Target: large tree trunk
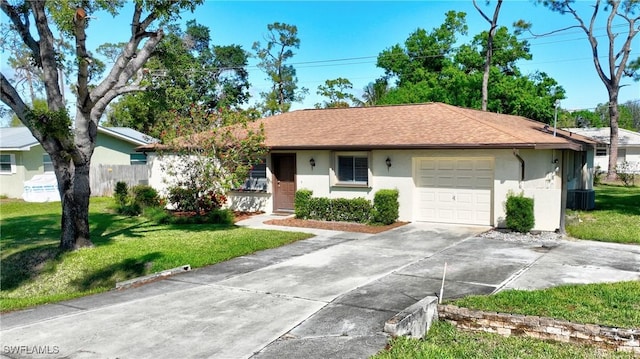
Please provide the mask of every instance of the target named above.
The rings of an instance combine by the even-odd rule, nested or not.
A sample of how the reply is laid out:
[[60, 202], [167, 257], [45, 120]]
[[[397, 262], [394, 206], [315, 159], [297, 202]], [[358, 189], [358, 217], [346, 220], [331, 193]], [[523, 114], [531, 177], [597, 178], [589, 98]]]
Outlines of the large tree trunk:
[[619, 117], [618, 104], [618, 93], [617, 89], [612, 89], [609, 94], [609, 105], [610, 127], [610, 141], [609, 158], [607, 179], [612, 181], [617, 179], [617, 170], [618, 148], [618, 141], [619, 133], [618, 121]]
[[[91, 246], [88, 216], [90, 192], [89, 176], [91, 159], [96, 141], [98, 123], [107, 106], [113, 99], [122, 94], [143, 89], [141, 69], [163, 37], [163, 30], [149, 31], [148, 27], [161, 16], [170, 17], [184, 7], [193, 10], [193, 4], [202, 0], [191, 1], [192, 5], [158, 1], [152, 5], [148, 15], [143, 17], [144, 4], [136, 1], [131, 23], [131, 36], [105, 79], [93, 86], [89, 82], [89, 65], [92, 60], [86, 48], [86, 9], [76, 8], [73, 20], [77, 59], [76, 104], [77, 111], [74, 126], [66, 116], [63, 86], [59, 73], [59, 57], [55, 50], [56, 41], [50, 28], [45, 1], [27, 1], [28, 7], [13, 5], [7, 0], [0, 0], [0, 10], [10, 18], [13, 30], [17, 32], [31, 53], [37, 67], [42, 67], [48, 110], [36, 112], [25, 104], [20, 95], [4, 74], [0, 73], [0, 100], [11, 108], [51, 157], [58, 183], [62, 206], [61, 233], [60, 247], [66, 251]], [[34, 27], [37, 31], [38, 40], [30, 33]], [[30, 14], [35, 21], [34, 26], [30, 25]], [[141, 48], [140, 43], [146, 39]]]
[[89, 200], [90, 194], [89, 175], [90, 163], [74, 164], [70, 162], [64, 165], [60, 165], [56, 166], [56, 175], [58, 179], [58, 183], [62, 206], [61, 233], [60, 248], [64, 250], [74, 250], [79, 248], [93, 246], [90, 240], [89, 221]]
[[95, 146], [95, 141], [98, 129], [90, 130], [96, 127], [93, 123], [87, 120], [90, 116], [79, 111], [76, 118], [76, 124], [81, 124], [85, 126], [85, 131], [80, 127], [75, 129], [76, 134], [71, 141], [59, 141], [48, 138], [43, 142], [43, 146], [49, 154], [52, 160], [58, 184], [62, 207], [61, 228], [60, 248], [64, 250], [73, 250], [85, 247], [91, 247], [89, 224], [89, 204], [91, 192], [90, 185], [90, 169], [91, 159]]

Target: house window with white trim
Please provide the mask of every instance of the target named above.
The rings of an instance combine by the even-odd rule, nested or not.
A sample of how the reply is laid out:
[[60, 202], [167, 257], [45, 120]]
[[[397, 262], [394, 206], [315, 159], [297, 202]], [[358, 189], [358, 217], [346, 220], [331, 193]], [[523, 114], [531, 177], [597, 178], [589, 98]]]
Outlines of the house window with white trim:
[[54, 172], [54, 167], [53, 163], [49, 154], [43, 154], [43, 169], [45, 173], [52, 172]]
[[337, 181], [336, 185], [345, 185], [366, 186], [369, 182], [369, 157], [367, 153], [338, 153], [336, 157], [336, 164], [335, 173]]
[[596, 148], [596, 156], [600, 157], [607, 156], [607, 145], [602, 145], [598, 144]]
[[9, 174], [16, 173], [15, 156], [14, 154], [0, 154], [0, 174]]
[[146, 154], [142, 153], [132, 153], [134, 154], [130, 154], [130, 165], [143, 165], [147, 164], [147, 158]]

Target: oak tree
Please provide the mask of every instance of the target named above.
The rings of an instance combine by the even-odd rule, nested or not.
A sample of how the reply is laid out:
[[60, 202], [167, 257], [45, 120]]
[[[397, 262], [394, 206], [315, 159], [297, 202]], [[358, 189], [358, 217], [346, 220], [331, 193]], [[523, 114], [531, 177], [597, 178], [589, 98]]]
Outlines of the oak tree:
[[[17, 116], [39, 142], [52, 160], [60, 194], [62, 207], [60, 249], [73, 250], [91, 245], [89, 226], [89, 207], [90, 193], [89, 170], [95, 146], [99, 121], [110, 102], [120, 95], [145, 89], [141, 86], [143, 66], [165, 34], [154, 24], [173, 20], [184, 10], [193, 10], [203, 0], [137, 0], [133, 2], [119, 1], [25, 1], [13, 4], [6, 0], [0, 0], [0, 7], [11, 23], [12, 31], [16, 32], [28, 48], [34, 64], [42, 70], [47, 106], [46, 110], [30, 107], [16, 88], [14, 81], [2, 73], [0, 98]], [[129, 38], [115, 62], [101, 82], [91, 78], [91, 72], [94, 61], [87, 46], [86, 41], [95, 12], [104, 11], [114, 16], [125, 6], [133, 7], [130, 19], [123, 21], [129, 30]], [[75, 115], [73, 120], [67, 110], [59, 77], [59, 69], [62, 65], [59, 60], [54, 30], [75, 44], [75, 68]]]

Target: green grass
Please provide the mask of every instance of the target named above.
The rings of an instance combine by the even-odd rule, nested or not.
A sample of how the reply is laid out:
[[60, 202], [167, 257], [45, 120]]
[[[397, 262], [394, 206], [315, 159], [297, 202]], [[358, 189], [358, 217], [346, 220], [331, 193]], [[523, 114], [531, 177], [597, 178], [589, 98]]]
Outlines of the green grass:
[[543, 316], [561, 319], [584, 324], [596, 324], [614, 327], [633, 328], [640, 328], [640, 281], [631, 281], [613, 283], [561, 286], [540, 290], [531, 291], [515, 290], [504, 291], [490, 296], [471, 296], [454, 301], [453, 304], [473, 309], [506, 313]]
[[309, 238], [310, 234], [263, 230], [258, 230], [229, 226], [200, 224], [184, 225], [158, 225], [142, 217], [121, 217], [110, 212], [111, 198], [92, 198], [90, 208], [91, 239], [95, 247], [65, 253], [58, 251], [60, 212], [60, 203], [27, 203], [20, 201], [3, 201], [0, 205], [0, 311], [6, 311], [73, 298], [112, 289], [116, 282], [188, 264], [193, 268], [205, 266], [264, 249], [276, 247], [302, 239]]
[[423, 358], [523, 358], [554, 358], [558, 359], [591, 358], [634, 358], [630, 353], [612, 352], [603, 351], [593, 347], [573, 344], [544, 341], [522, 337], [503, 337], [496, 334], [482, 333], [472, 333], [460, 331], [447, 322], [436, 322], [431, 328], [426, 338], [422, 340], [411, 339], [404, 337], [399, 337], [392, 340], [390, 344], [390, 348], [377, 354], [373, 359], [398, 358], [416, 359]]
[[596, 200], [596, 209], [592, 211], [568, 211], [568, 220], [566, 226], [567, 233], [573, 237], [581, 239], [634, 244], [640, 244], [640, 187], [628, 187], [602, 184], [595, 188]]

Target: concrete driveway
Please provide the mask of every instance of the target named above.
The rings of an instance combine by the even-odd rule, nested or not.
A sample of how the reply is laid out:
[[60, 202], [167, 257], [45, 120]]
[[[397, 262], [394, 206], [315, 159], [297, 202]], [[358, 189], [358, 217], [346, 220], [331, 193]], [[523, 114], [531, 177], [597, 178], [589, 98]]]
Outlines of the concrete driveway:
[[[472, 294], [487, 294], [507, 288], [541, 288], [561, 284], [640, 279], [640, 247], [582, 241], [562, 241], [553, 246], [542, 247], [538, 244], [513, 242], [475, 237], [487, 227], [468, 227], [421, 224], [410, 224], [378, 235], [323, 231], [315, 231], [316, 237], [279, 248], [260, 252], [128, 290], [116, 291], [1, 315], [1, 357], [18, 358], [281, 358], [365, 358], [384, 348], [388, 339], [382, 332], [384, 322], [403, 309], [423, 298], [440, 291], [443, 266], [448, 263], [444, 297], [451, 298]], [[244, 222], [248, 226], [263, 227], [260, 217]]]

